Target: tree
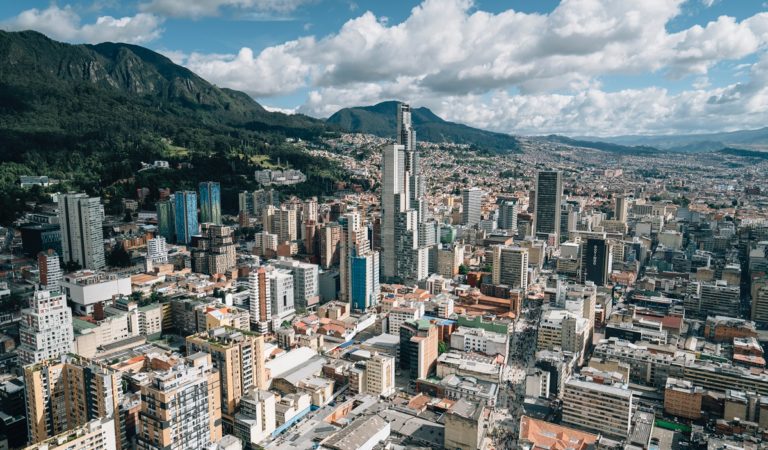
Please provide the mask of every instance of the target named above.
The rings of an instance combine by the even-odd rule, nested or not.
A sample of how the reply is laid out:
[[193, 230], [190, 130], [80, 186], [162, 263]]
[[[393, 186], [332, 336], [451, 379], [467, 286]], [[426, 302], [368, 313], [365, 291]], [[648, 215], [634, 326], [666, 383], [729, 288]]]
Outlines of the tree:
[[463, 264], [462, 263], [459, 267], [459, 274], [464, 275], [466, 275], [468, 272], [469, 271], [467, 267]]
[[129, 253], [124, 248], [122, 243], [118, 243], [107, 256], [107, 265], [114, 267], [129, 267], [131, 264], [131, 258]]
[[443, 341], [439, 341], [438, 344], [438, 353], [439, 355], [445, 353], [448, 349], [448, 345]]

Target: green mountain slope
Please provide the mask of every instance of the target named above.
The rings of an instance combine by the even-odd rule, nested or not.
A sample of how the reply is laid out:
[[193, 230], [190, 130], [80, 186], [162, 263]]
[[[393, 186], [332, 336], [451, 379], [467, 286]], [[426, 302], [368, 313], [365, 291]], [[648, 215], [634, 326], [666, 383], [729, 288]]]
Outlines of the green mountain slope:
[[[496, 151], [518, 151], [518, 142], [513, 136], [501, 133], [497, 133], [474, 128], [461, 124], [446, 121], [436, 115], [430, 110], [424, 107], [412, 109], [412, 118], [417, 140], [439, 143], [448, 142], [460, 144], [467, 144], [477, 148]], [[326, 122], [349, 132], [370, 133], [378, 136], [395, 138], [396, 133], [396, 114], [398, 102], [394, 101], [388, 101], [371, 106], [356, 107], [343, 109], [333, 114]]]
[[[102, 196], [110, 207], [118, 207], [121, 197], [135, 197], [135, 188], [150, 187], [150, 196], [157, 196], [157, 187], [192, 188], [201, 179], [222, 180], [232, 190], [248, 187], [254, 169], [280, 161], [308, 172], [312, 183], [304, 183], [321, 191], [339, 176], [337, 168], [324, 159], [313, 158], [286, 142], [287, 137], [311, 139], [327, 132], [325, 122], [304, 116], [269, 112], [244, 93], [216, 87], [165, 57], [143, 47], [124, 44], [73, 45], [56, 42], [37, 32], [0, 32], [0, 162], [0, 223], [10, 223], [24, 208], [24, 202], [38, 199], [40, 192], [21, 190], [17, 185], [19, 175], [46, 175], [66, 181], [56, 190], [75, 189]], [[189, 162], [194, 167], [168, 171], [138, 171], [142, 163], [157, 159], [169, 160], [173, 164]]]

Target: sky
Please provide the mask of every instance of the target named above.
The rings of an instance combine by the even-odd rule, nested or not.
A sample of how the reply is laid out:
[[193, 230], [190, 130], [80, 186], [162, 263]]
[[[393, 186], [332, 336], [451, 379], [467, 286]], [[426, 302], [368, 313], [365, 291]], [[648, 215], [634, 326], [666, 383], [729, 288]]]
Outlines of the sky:
[[394, 99], [429, 108], [445, 119], [485, 129], [516, 134], [564, 134], [574, 136], [610, 136], [630, 134], [683, 134], [758, 128], [768, 125], [768, 0], [425, 0], [421, 2], [400, 0], [106, 0], [0, 1], [0, 30], [37, 30], [55, 39], [72, 43], [125, 42], [142, 45], [161, 53], [218, 86], [242, 90], [270, 109], [325, 118], [344, 107], [367, 105]]

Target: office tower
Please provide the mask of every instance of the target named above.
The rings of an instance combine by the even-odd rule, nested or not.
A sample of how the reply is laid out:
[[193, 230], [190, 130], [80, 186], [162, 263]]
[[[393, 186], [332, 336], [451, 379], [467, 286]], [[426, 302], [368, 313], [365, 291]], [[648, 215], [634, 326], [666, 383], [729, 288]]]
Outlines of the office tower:
[[582, 280], [594, 282], [598, 286], [604, 286], [610, 281], [610, 277], [612, 266], [612, 244], [605, 239], [589, 238], [582, 245]]
[[339, 264], [340, 252], [340, 246], [342, 235], [342, 228], [336, 221], [325, 225], [320, 228], [319, 233], [320, 263], [323, 268], [327, 269], [335, 265]]
[[395, 358], [391, 356], [376, 353], [367, 361], [365, 370], [366, 382], [366, 393], [371, 395], [387, 397], [395, 392]]
[[501, 229], [506, 230], [513, 235], [517, 233], [517, 217], [518, 209], [516, 200], [504, 200], [499, 203], [498, 214], [498, 228]]
[[271, 262], [275, 267], [289, 270], [294, 280], [294, 302], [296, 307], [306, 310], [311, 307], [316, 306], [319, 302], [319, 268], [316, 264], [305, 263], [291, 259], [282, 259]]
[[29, 439], [31, 443], [38, 443], [57, 435], [73, 430], [88, 423], [89, 421], [110, 418], [114, 419], [112, 431], [117, 438], [117, 448], [122, 448], [124, 439], [120, 406], [122, 399], [121, 372], [99, 365], [77, 357], [68, 357], [60, 361], [46, 361], [25, 367], [24, 374]]
[[162, 236], [159, 236], [154, 238], [147, 241], [147, 260], [151, 261], [154, 264], [166, 264], [168, 261], [168, 252], [166, 243], [166, 239]]
[[203, 182], [199, 184], [200, 223], [212, 223], [217, 225], [221, 225], [221, 190], [219, 182], [208, 182]]
[[271, 308], [272, 314], [280, 320], [284, 320], [295, 313], [294, 302], [294, 279], [289, 270], [274, 269], [267, 273], [267, 278], [270, 284], [269, 290], [271, 295]]
[[229, 328], [215, 328], [186, 338], [187, 354], [194, 354], [198, 352], [203, 352], [210, 355], [214, 367], [218, 369], [221, 389], [221, 411], [225, 432], [232, 432], [235, 414], [239, 406], [242, 397], [253, 388], [260, 389], [266, 388], [266, 372], [263, 351], [263, 336], [252, 334]]
[[631, 429], [633, 411], [635, 406], [633, 392], [627, 388], [608, 385], [572, 378], [565, 383], [562, 422], [590, 431], [598, 432], [614, 439], [626, 439]]
[[23, 366], [58, 357], [73, 351], [73, 339], [72, 313], [66, 302], [66, 296], [58, 291], [54, 293], [45, 290], [35, 291], [29, 308], [22, 309], [22, 318], [19, 331], [21, 344], [18, 349], [19, 364]]
[[541, 171], [537, 173], [536, 180], [535, 202], [534, 209], [534, 236], [546, 236], [559, 233], [560, 227], [560, 219], [562, 194], [563, 190], [561, 173], [556, 171]]
[[176, 242], [176, 232], [175, 205], [174, 196], [172, 195], [169, 199], [165, 200], [159, 201], [156, 206], [158, 226], [158, 234], [165, 238], [166, 242]]
[[242, 191], [238, 193], [238, 213], [245, 213], [250, 216], [254, 215], [255, 211], [254, 206], [254, 195], [250, 192], [246, 191]]
[[201, 232], [200, 236], [194, 236], [191, 242], [192, 271], [197, 273], [210, 274], [223, 274], [236, 267], [236, 246], [234, 242], [234, 231], [230, 226], [217, 225], [210, 223], [203, 223], [201, 226]]
[[526, 292], [528, 284], [528, 249], [519, 247], [503, 246], [499, 245], [492, 248], [492, 283], [495, 285], [505, 285], [514, 288], [519, 288]]
[[698, 315], [702, 317], [711, 316], [739, 316], [741, 304], [740, 299], [740, 286], [729, 286], [724, 280], [718, 280], [713, 283], [697, 281], [689, 283], [687, 294], [684, 303], [686, 313], [690, 312], [693, 315]]
[[311, 261], [317, 262], [318, 248], [318, 232], [317, 234], [318, 226], [314, 220], [310, 220], [303, 223], [304, 234], [303, 238], [304, 242], [304, 251]]
[[241, 439], [250, 448], [254, 448], [262, 442], [271, 437], [276, 428], [276, 399], [274, 394], [268, 391], [252, 389], [241, 400], [239, 412], [235, 415], [235, 435]]
[[397, 125], [398, 123], [397, 144], [388, 146], [383, 150], [382, 169], [382, 202], [381, 244], [383, 253], [382, 276], [386, 279], [400, 279], [418, 281], [427, 277], [428, 248], [419, 247], [418, 224], [427, 219], [426, 214], [427, 202], [423, 200], [424, 186], [421, 179], [419, 155], [415, 145], [415, 134], [412, 127], [410, 106], [401, 103], [398, 107]]
[[307, 200], [302, 203], [302, 222], [312, 221], [317, 222], [318, 218], [318, 204], [317, 199], [313, 198]]
[[481, 219], [481, 209], [482, 191], [477, 188], [469, 188], [467, 189], [462, 189], [461, 193], [462, 197], [462, 220], [461, 224], [467, 226], [473, 226], [479, 223]]
[[269, 332], [269, 322], [272, 316], [271, 301], [270, 283], [267, 277], [267, 270], [263, 267], [259, 267], [257, 270], [249, 274], [249, 308], [251, 324], [251, 328], [263, 332]]
[[627, 222], [628, 208], [628, 200], [626, 196], [622, 195], [615, 197], [615, 204], [614, 219], [621, 222]]
[[100, 269], [105, 267], [104, 243], [102, 225], [102, 211], [99, 197], [90, 198], [85, 194], [63, 194], [59, 196], [58, 209], [59, 221], [61, 228], [62, 248], [63, 252], [62, 256], [65, 263], [76, 262], [80, 267], [90, 269]]
[[222, 435], [221, 425], [220, 382], [218, 371], [213, 367], [210, 355], [203, 353], [198, 353], [187, 357], [185, 362], [180, 362], [168, 369], [149, 373], [149, 382], [141, 387], [141, 396], [142, 400], [137, 439], [137, 449], [141, 450], [172, 449], [203, 449], [220, 440]]
[[197, 204], [197, 194], [192, 191], [182, 191], [176, 193], [174, 197], [175, 205], [175, 217], [176, 243], [185, 245], [189, 244], [193, 235], [198, 235]]
[[409, 371], [411, 379], [418, 379], [425, 378], [433, 372], [436, 365], [438, 354], [438, 332], [435, 326], [425, 319], [407, 321], [399, 326], [400, 346], [400, 368]]
[[48, 251], [38, 253], [38, 266], [40, 283], [43, 287], [45, 289], [52, 292], [58, 292], [60, 289], [60, 283], [63, 277], [63, 274], [60, 265], [60, 260], [58, 254], [54, 251], [49, 249]]

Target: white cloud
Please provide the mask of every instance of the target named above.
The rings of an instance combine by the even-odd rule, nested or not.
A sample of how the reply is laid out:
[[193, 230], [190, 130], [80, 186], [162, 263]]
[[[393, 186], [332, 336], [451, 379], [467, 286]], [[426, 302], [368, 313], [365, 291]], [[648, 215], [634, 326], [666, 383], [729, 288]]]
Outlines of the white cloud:
[[165, 16], [192, 18], [199, 18], [219, 15], [224, 8], [230, 8], [242, 11], [252, 10], [264, 12], [285, 13], [293, 11], [308, 0], [152, 0], [139, 4], [142, 10]]
[[158, 38], [162, 32], [161, 26], [163, 19], [152, 14], [140, 13], [133, 16], [118, 18], [110, 16], [99, 16], [94, 23], [81, 24], [81, 18], [70, 6], [60, 7], [53, 5], [46, 9], [34, 9], [25, 10], [15, 17], [0, 23], [0, 27], [9, 30], [23, 30], [32, 29], [43, 33], [52, 38], [66, 41], [95, 43], [109, 41], [135, 43], [144, 43], [152, 41]]

